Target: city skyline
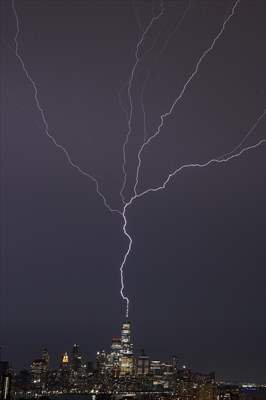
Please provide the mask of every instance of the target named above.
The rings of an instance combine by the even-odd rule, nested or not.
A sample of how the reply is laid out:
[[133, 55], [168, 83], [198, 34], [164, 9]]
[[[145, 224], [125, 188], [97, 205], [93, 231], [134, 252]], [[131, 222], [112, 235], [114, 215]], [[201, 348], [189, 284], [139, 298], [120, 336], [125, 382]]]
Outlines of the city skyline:
[[[23, 369], [22, 371], [27, 369], [31, 371], [33, 383], [38, 377], [38, 382], [34, 382], [39, 384], [40, 376], [45, 372], [52, 371], [62, 367], [65, 370], [71, 369], [76, 372], [85, 366], [91, 371], [95, 370], [102, 374], [111, 373], [116, 377], [139, 375], [148, 375], [152, 369], [160, 368], [160, 365], [170, 365], [175, 366], [175, 368], [192, 370], [193, 366], [186, 365], [185, 360], [181, 360], [177, 354], [169, 354], [168, 358], [163, 360], [153, 359], [152, 355], [147, 354], [144, 348], [140, 349], [135, 349], [132, 340], [131, 324], [129, 320], [126, 320], [122, 323], [120, 335], [114, 336], [110, 339], [109, 348], [101, 348], [96, 351], [92, 359], [88, 359], [87, 355], [80, 347], [78, 343], [73, 343], [71, 348], [61, 350], [59, 359], [54, 359], [51, 355], [48, 348], [44, 346], [39, 348], [39, 357], [35, 358], [28, 363], [28, 368]], [[11, 369], [16, 376], [21, 372], [15, 368], [15, 366], [9, 363]], [[252, 382], [228, 382], [228, 384], [248, 384], [252, 385]], [[207, 375], [216, 373], [213, 371], [200, 371]], [[226, 383], [221, 376], [218, 381]], [[261, 386], [266, 386], [262, 381]]]
[[[17, 1], [1, 2], [3, 21], [1, 52], [4, 56], [1, 95], [4, 106], [2, 116], [3, 169], [1, 210], [4, 221], [1, 238], [2, 255], [1, 262], [1, 342], [8, 358], [21, 366], [38, 345], [44, 342], [54, 355], [61, 344], [68, 348], [73, 339], [85, 349], [106, 348], [111, 332], [128, 314], [135, 327], [137, 349], [145, 348], [148, 354], [164, 359], [171, 348], [174, 354], [180, 354], [197, 370], [216, 371], [218, 376], [237, 381], [263, 381], [266, 363], [263, 345], [266, 331], [265, 306], [265, 83], [264, 2], [236, 1], [102, 1], [54, 2], [22, 0]], [[124, 355], [131, 352], [130, 345]]]
[[[73, 343], [71, 348], [61, 350], [60, 356], [55, 359], [50, 353], [46, 346], [41, 346], [39, 349], [40, 357], [29, 361], [26, 369], [33, 371], [33, 377], [35, 369], [38, 376], [43, 369], [48, 371], [48, 369], [55, 370], [58, 368], [71, 368], [75, 370], [82, 368], [82, 365], [89, 364], [91, 370], [95, 369], [103, 373], [109, 370], [116, 375], [116, 368], [118, 368], [117, 376], [130, 376], [134, 373], [145, 375], [150, 373], [150, 368], [156, 368], [161, 364], [176, 365], [177, 368], [184, 369], [193, 370], [193, 365], [186, 365], [185, 359], [181, 359], [179, 355], [173, 353], [168, 355], [168, 358], [163, 360], [153, 359], [152, 355], [146, 353], [145, 348], [139, 349], [135, 349], [131, 337], [131, 324], [129, 320], [125, 320], [122, 324], [120, 336], [118, 335], [111, 338], [108, 348], [101, 348], [96, 350], [93, 358], [89, 359], [83, 349], [81, 349], [78, 343]], [[245, 382], [227, 381], [228, 384], [252, 385], [254, 382]], [[11, 362], [9, 364], [12, 370], [17, 374], [20, 372]], [[215, 374], [215, 371], [200, 371], [207, 375], [209, 374]], [[226, 383], [223, 377], [219, 377], [217, 381]], [[257, 384], [266, 387], [264, 381]], [[138, 360], [142, 360], [143, 364], [140, 365]], [[3, 357], [1, 355], [0, 360], [1, 362]], [[134, 359], [134, 363], [130, 361]]]
[[3, 399], [9, 400], [15, 393], [16, 399], [21, 397], [34, 398], [39, 396], [78, 395], [88, 395], [95, 399], [101, 398], [120, 399], [134, 398], [141, 399], [147, 399], [208, 400], [249, 400], [251, 394], [253, 399], [261, 399], [266, 389], [266, 384], [255, 384], [251, 382], [226, 382], [216, 377], [214, 371], [210, 372], [195, 371], [189, 366], [182, 364], [180, 359], [174, 354], [166, 360], [153, 359], [143, 349], [139, 352], [134, 351], [134, 346], [131, 336], [131, 322], [126, 320], [122, 323], [120, 336], [112, 338], [109, 349], [102, 349], [97, 351], [94, 360], [88, 360], [77, 343], [73, 344], [71, 351], [62, 352], [56, 366], [51, 363], [52, 357], [47, 348], [42, 348], [39, 357], [32, 360], [29, 367], [20, 371], [15, 371], [8, 362], [0, 360], [0, 386]]
[[47, 348], [43, 348], [40, 357], [33, 360], [30, 365], [30, 369], [15, 372], [7, 362], [0, 361], [0, 389], [4, 400], [10, 400], [14, 395], [19, 398], [24, 396], [31, 397], [75, 394], [82, 395], [91, 395], [93, 399], [102, 398], [124, 399], [129, 398], [153, 398], [160, 399], [161, 394], [164, 399], [172, 398], [190, 400], [225, 400], [231, 392], [239, 395], [244, 400], [242, 394], [249, 390], [263, 391], [266, 385], [240, 385], [216, 382], [214, 372], [206, 374], [195, 372], [180, 363], [176, 356], [172, 356], [170, 361], [153, 360], [142, 350], [140, 354], [136, 354], [133, 350], [133, 344], [131, 338], [131, 323], [127, 320], [122, 323], [120, 338], [113, 338], [109, 351], [103, 350], [97, 351], [95, 362], [87, 361], [84, 356], [78, 344], [73, 345], [71, 353], [64, 352], [56, 368], [52, 368], [50, 355]]

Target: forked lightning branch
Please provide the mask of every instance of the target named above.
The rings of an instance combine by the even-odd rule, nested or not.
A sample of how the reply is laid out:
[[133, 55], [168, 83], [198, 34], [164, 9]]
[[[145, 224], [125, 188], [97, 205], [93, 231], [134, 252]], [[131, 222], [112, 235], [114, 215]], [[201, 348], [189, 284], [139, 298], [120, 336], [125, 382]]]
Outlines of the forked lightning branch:
[[99, 181], [92, 175], [81, 168], [77, 163], [73, 161], [69, 151], [62, 144], [58, 143], [56, 139], [50, 132], [47, 118], [45, 110], [39, 101], [38, 90], [38, 86], [33, 77], [34, 74], [30, 72], [30, 66], [27, 66], [19, 50], [20, 20], [16, 7], [15, 0], [12, 0], [12, 8], [16, 23], [16, 32], [14, 37], [15, 49], [15, 54], [22, 68], [26, 78], [32, 86], [37, 109], [40, 114], [43, 124], [44, 132], [53, 144], [64, 153], [69, 165], [77, 170], [82, 175], [94, 182], [97, 193], [102, 200], [106, 208], [111, 212], [116, 213], [120, 216], [122, 223], [122, 231], [128, 242], [128, 244], [120, 266], [120, 271], [121, 287], [120, 292], [122, 300], [125, 302], [126, 307], [125, 314], [128, 319], [130, 301], [128, 296], [125, 293], [125, 288], [124, 269], [133, 246], [133, 240], [127, 229], [128, 225], [127, 210], [134, 205], [135, 200], [157, 191], [164, 190], [168, 184], [174, 177], [185, 169], [192, 168], [205, 168], [217, 164], [224, 164], [252, 150], [254, 150], [266, 142], [264, 138], [249, 146], [245, 146], [245, 142], [265, 116], [266, 112], [265, 109], [261, 112], [256, 120], [244, 135], [239, 144], [220, 157], [213, 157], [203, 162], [194, 161], [180, 166], [169, 174], [159, 186], [155, 187], [149, 187], [141, 192], [137, 191], [144, 150], [146, 151], [153, 139], [161, 133], [165, 120], [174, 113], [175, 108], [182, 99], [184, 94], [200, 71], [200, 67], [204, 60], [213, 50], [218, 40], [222, 40], [222, 36], [228, 24], [232, 22], [231, 20], [237, 13], [240, 7], [240, 0], [235, 1], [231, 10], [209, 46], [204, 51], [198, 59], [192, 72], [184, 84], [182, 90], [178, 94], [166, 112], [160, 114], [160, 123], [154, 133], [144, 140], [138, 151], [135, 181], [132, 189], [133, 193], [128, 201], [125, 200], [124, 194], [124, 190], [127, 184], [127, 164], [126, 151], [129, 144], [129, 138], [132, 133], [132, 117], [133, 113], [132, 90], [137, 69], [141, 60], [140, 53], [142, 47], [145, 43], [145, 37], [152, 28], [164, 14], [165, 5], [163, 1], [160, 2], [160, 9], [158, 13], [152, 17], [144, 29], [137, 42], [135, 50], [135, 60], [129, 75], [127, 87], [127, 93], [130, 106], [127, 123], [128, 128], [122, 148], [123, 165], [122, 163], [123, 180], [120, 195], [122, 204], [121, 209], [112, 208], [105, 195], [101, 192]]

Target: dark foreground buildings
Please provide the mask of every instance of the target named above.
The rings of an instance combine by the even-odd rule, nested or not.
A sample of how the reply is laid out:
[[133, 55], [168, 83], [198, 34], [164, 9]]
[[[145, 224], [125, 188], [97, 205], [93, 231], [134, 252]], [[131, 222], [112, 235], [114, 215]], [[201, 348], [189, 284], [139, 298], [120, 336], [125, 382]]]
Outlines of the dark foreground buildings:
[[125, 398], [154, 399], [197, 400], [245, 400], [256, 399], [245, 394], [240, 387], [216, 384], [214, 373], [202, 374], [193, 372], [188, 368], [179, 364], [175, 356], [168, 362], [153, 360], [143, 351], [138, 356], [134, 354], [131, 338], [131, 326], [128, 320], [122, 325], [121, 336], [112, 340], [110, 351], [101, 350], [97, 352], [95, 364], [84, 359], [78, 345], [74, 344], [71, 354], [63, 353], [57, 369], [52, 369], [50, 365], [50, 359], [47, 349], [43, 349], [41, 357], [32, 361], [29, 370], [24, 370], [17, 374], [13, 374], [6, 362], [0, 362], [1, 399], [24, 398], [30, 398], [44, 396], [51, 398], [55, 396], [70, 394], [90, 394], [92, 399], [103, 398], [121, 399]]

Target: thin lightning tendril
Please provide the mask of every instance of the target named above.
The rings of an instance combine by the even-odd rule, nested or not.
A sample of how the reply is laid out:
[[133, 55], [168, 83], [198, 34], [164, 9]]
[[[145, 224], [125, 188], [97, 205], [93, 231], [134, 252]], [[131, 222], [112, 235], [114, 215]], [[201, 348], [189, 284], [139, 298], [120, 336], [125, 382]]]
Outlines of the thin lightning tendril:
[[146, 76], [141, 90], [141, 94], [140, 99], [143, 116], [143, 138], [144, 142], [146, 141], [147, 137], [147, 118], [145, 109], [144, 98], [144, 93], [146, 85], [150, 76], [150, 72], [148, 69], [146, 72]]
[[174, 29], [167, 38], [163, 46], [158, 55], [158, 59], [164, 53], [170, 41], [182, 24], [188, 12], [191, 8], [191, 1], [193, 0], [188, 0], [188, 3], [182, 14], [180, 19], [178, 20]]
[[227, 153], [226, 153], [219, 157], [219, 159], [222, 159], [228, 157], [239, 149], [242, 145], [253, 132], [256, 128], [260, 122], [264, 117], [266, 114], [266, 109], [264, 109], [263, 113], [259, 116], [255, 122], [244, 137], [243, 138], [239, 144], [231, 151]]
[[16, 33], [14, 38], [15, 46], [15, 54], [21, 65], [22, 69], [33, 88], [34, 92], [34, 97], [37, 108], [40, 113], [44, 127], [45, 133], [55, 146], [59, 149], [64, 153], [69, 164], [75, 169], [82, 175], [87, 177], [95, 183], [97, 193], [102, 199], [106, 208], [111, 212], [113, 212], [121, 214], [121, 211], [113, 208], [108, 203], [106, 198], [100, 190], [98, 180], [94, 176], [90, 174], [85, 171], [74, 162], [73, 162], [69, 153], [67, 149], [63, 145], [59, 144], [55, 138], [51, 135], [49, 131], [49, 127], [45, 113], [43, 108], [40, 103], [39, 99], [37, 86], [28, 69], [19, 51], [18, 39], [20, 32], [20, 27], [19, 20], [17, 12], [15, 5], [15, 0], [12, 0], [12, 7], [16, 22]]
[[136, 8], [135, 0], [132, 0], [132, 4], [134, 12], [138, 27], [139, 33], [140, 37], [141, 36], [142, 28], [140, 17], [137, 11], [137, 6]]
[[153, 15], [149, 23], [141, 34], [136, 46], [135, 55], [135, 62], [131, 71], [130, 76], [128, 83], [128, 90], [129, 108], [128, 129], [125, 140], [123, 146], [123, 163], [122, 167], [123, 173], [123, 180], [122, 187], [120, 191], [120, 195], [122, 200], [125, 205], [126, 203], [125, 198], [123, 193], [127, 182], [126, 161], [126, 148], [128, 144], [132, 129], [133, 104], [132, 99], [132, 86], [136, 70], [140, 61], [139, 52], [145, 38], [147, 34], [153, 25], [153, 23], [157, 20], [163, 15], [164, 11], [164, 3], [162, 0], [160, 4], [161, 9], [159, 13], [155, 16]]
[[[162, 55], [165, 51], [170, 41], [182, 24], [188, 12], [191, 8], [191, 1], [193, 0], [188, 0], [188, 2], [187, 6], [182, 14], [180, 19], [177, 22], [174, 29], [167, 38], [157, 57], [157, 61]], [[151, 75], [151, 70], [147, 68], [146, 73], [146, 75], [141, 91], [140, 101], [143, 115], [144, 142], [142, 143], [145, 143], [147, 139], [147, 121], [145, 108], [144, 103], [144, 95], [147, 83]], [[145, 53], [143, 57], [152, 50], [157, 42], [157, 40], [156, 39], [152, 47]]]
[[137, 191], [137, 187], [139, 182], [139, 175], [141, 164], [141, 156], [143, 151], [152, 140], [159, 135], [164, 124], [164, 120], [169, 117], [172, 113], [176, 105], [182, 98], [186, 90], [190, 83], [197, 74], [200, 66], [202, 62], [205, 58], [213, 49], [217, 41], [221, 36], [225, 30], [226, 26], [231, 19], [235, 13], [236, 8], [240, 2], [240, 0], [236, 0], [230, 14], [228, 16], [224, 21], [222, 27], [218, 33], [215, 37], [211, 44], [202, 54], [198, 60], [196, 64], [195, 68], [190, 76], [184, 85], [181, 91], [172, 104], [169, 110], [160, 116], [161, 121], [155, 133], [149, 137], [145, 143], [141, 146], [137, 156], [138, 158], [138, 162], [136, 175], [136, 179], [134, 187], [134, 194], [136, 195]]
[[[18, 59], [27, 78], [31, 84], [34, 90], [34, 96], [36, 105], [41, 115], [46, 134], [56, 147], [63, 151], [70, 165], [95, 183], [97, 193], [102, 199], [107, 209], [111, 212], [115, 212], [122, 216], [123, 222], [122, 228], [124, 236], [128, 239], [128, 245], [120, 267], [121, 285], [120, 293], [122, 298], [126, 303], [126, 319], [129, 315], [129, 308], [130, 300], [124, 293], [125, 286], [124, 281], [124, 268], [132, 248], [133, 240], [127, 229], [128, 223], [126, 212], [128, 208], [132, 206], [136, 200], [145, 196], [150, 193], [157, 192], [165, 189], [170, 181], [183, 170], [193, 168], [205, 168], [215, 164], [223, 164], [241, 156], [241, 155], [266, 143], [266, 139], [262, 139], [253, 145], [247, 146], [239, 150], [240, 148], [255, 129], [266, 113], [266, 108], [263, 112], [257, 119], [251, 128], [238, 145], [229, 152], [217, 158], [212, 158], [205, 162], [184, 164], [171, 172], [160, 186], [149, 188], [139, 193], [137, 191], [139, 172], [141, 165], [141, 154], [143, 150], [151, 141], [155, 137], [159, 134], [166, 117], [170, 116], [176, 104], [182, 97], [189, 83], [197, 73], [200, 65], [205, 56], [212, 50], [216, 42], [223, 32], [227, 23], [231, 19], [240, 0], [236, 1], [230, 14], [224, 22], [222, 28], [208, 49], [203, 53], [198, 62], [194, 71], [184, 86], [182, 91], [176, 99], [167, 113], [161, 115], [161, 122], [156, 132], [148, 139], [143, 144], [138, 153], [138, 162], [136, 181], [134, 188], [134, 195], [131, 196], [130, 200], [126, 202], [122, 193], [126, 183], [126, 157], [125, 152], [131, 132], [132, 106], [131, 90], [134, 77], [135, 71], [140, 60], [138, 56], [139, 49], [144, 40], [146, 34], [156, 19], [160, 18], [164, 11], [162, 0], [161, 5], [161, 11], [157, 16], [153, 16], [151, 21], [142, 34], [139, 40], [135, 54], [136, 60], [135, 64], [131, 72], [131, 76], [128, 85], [128, 94], [130, 102], [130, 112], [128, 122], [128, 131], [125, 142], [123, 146], [123, 168], [124, 178], [123, 187], [120, 192], [123, 203], [122, 211], [112, 208], [108, 203], [105, 197], [99, 190], [99, 184], [96, 178], [85, 171], [72, 161], [68, 151], [60, 144], [56, 140], [49, 132], [49, 127], [44, 110], [40, 104], [38, 96], [38, 90], [35, 82], [31, 76], [19, 52], [18, 39], [20, 31], [18, 15], [15, 6], [15, 0], [11, 0], [12, 4], [12, 8], [15, 16], [17, 30], [14, 38], [15, 46], [15, 54]], [[143, 103], [142, 105], [144, 117], [144, 122], [146, 117]]]
[[128, 111], [125, 105], [123, 104], [122, 95], [124, 89], [127, 85], [128, 84], [127, 82], [125, 83], [121, 86], [121, 88], [118, 93], [118, 98], [119, 104], [121, 109], [125, 115], [128, 121]]
[[234, 154], [227, 157], [221, 158], [213, 158], [203, 163], [195, 163], [185, 164], [181, 166], [168, 175], [167, 179], [164, 181], [162, 185], [155, 188], [151, 188], [147, 189], [140, 193], [133, 196], [128, 205], [133, 203], [134, 200], [140, 198], [149, 193], [154, 192], [165, 189], [170, 180], [176, 175], [180, 172], [185, 169], [192, 168], [204, 168], [209, 166], [212, 164], [222, 164], [234, 159], [251, 150], [257, 148], [266, 142], [266, 139], [261, 139], [261, 140], [253, 145], [247, 146], [237, 153]]

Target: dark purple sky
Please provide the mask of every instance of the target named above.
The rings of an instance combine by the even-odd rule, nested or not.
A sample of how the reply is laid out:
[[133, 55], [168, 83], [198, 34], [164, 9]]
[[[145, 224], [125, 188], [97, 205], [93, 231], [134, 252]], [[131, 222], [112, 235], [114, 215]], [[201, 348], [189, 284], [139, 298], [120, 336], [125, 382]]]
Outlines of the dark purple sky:
[[[139, 199], [128, 211], [128, 229], [134, 240], [133, 248], [125, 269], [126, 291], [131, 300], [130, 317], [132, 324], [135, 349], [143, 348], [153, 357], [167, 358], [176, 353], [195, 370], [214, 371], [222, 378], [236, 380], [265, 381], [266, 358], [265, 267], [265, 144], [226, 164], [214, 165], [204, 169], [186, 169], [174, 178], [165, 190]], [[97, 349], [109, 347], [112, 336], [119, 335], [125, 306], [121, 303], [119, 267], [128, 243], [122, 233], [122, 219], [106, 210], [95, 190], [94, 184], [69, 166], [63, 153], [58, 150], [45, 135], [41, 118], [34, 101], [33, 90], [13, 52], [16, 24], [10, 1], [1, 0], [1, 100], [2, 176], [1, 339], [5, 356], [18, 368], [27, 367], [43, 346], [47, 346], [56, 364], [60, 354], [77, 342], [88, 358], [92, 358]], [[125, 85], [133, 65], [138, 33], [137, 19], [131, 1], [18, 0], [16, 5], [20, 21], [19, 49], [32, 76], [38, 85], [39, 99], [45, 111], [51, 134], [68, 149], [74, 161], [98, 178], [102, 189], [113, 206], [120, 207], [119, 192], [122, 182], [122, 146], [127, 130], [127, 121], [119, 103], [119, 92], [124, 107], [128, 107]], [[140, 189], [161, 184], [169, 172], [184, 163], [202, 162], [227, 152], [237, 145], [265, 108], [265, 1], [242, 0], [221, 38], [202, 64], [198, 73], [157, 138], [143, 153]], [[153, 134], [160, 121], [160, 115], [167, 110], [184, 85], [202, 52], [210, 45], [233, 6], [232, 0], [194, 0], [182, 24], [172, 37], [161, 57], [160, 52], [187, 5], [187, 0], [165, 1], [165, 15], [156, 22], [143, 43], [141, 54], [155, 44], [139, 65], [132, 88], [134, 111], [132, 122], [132, 134], [128, 149], [128, 183], [125, 194], [131, 195], [136, 162], [136, 150], [143, 137], [143, 117], [140, 105], [140, 93], [146, 74], [150, 71], [143, 98], [147, 116], [147, 134]], [[143, 28], [149, 23], [153, 7], [158, 13], [159, 1], [137, 1], [135, 9]], [[247, 141], [247, 145], [255, 143], [265, 136], [265, 118]]]

